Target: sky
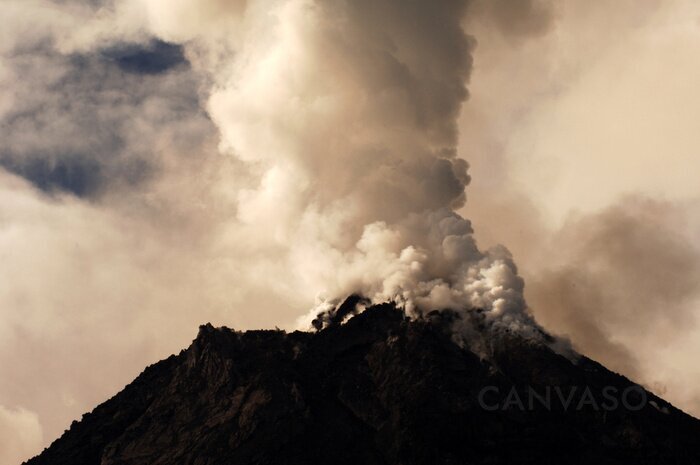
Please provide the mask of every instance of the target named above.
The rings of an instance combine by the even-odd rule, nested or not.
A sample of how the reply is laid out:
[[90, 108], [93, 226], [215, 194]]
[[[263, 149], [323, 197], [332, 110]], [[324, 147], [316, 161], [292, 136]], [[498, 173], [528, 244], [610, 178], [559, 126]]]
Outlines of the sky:
[[4, 0], [0, 33], [0, 319], [0, 463], [15, 464], [39, 452], [81, 415], [120, 390], [148, 365], [186, 347], [204, 322], [240, 329], [305, 327], [311, 315], [358, 291], [375, 301], [398, 299], [414, 317], [433, 308], [486, 308], [491, 325], [527, 331], [540, 326], [570, 342], [576, 350], [639, 382], [691, 414], [700, 415], [700, 369], [694, 359], [700, 348], [700, 187], [695, 178], [700, 169], [700, 93], [695, 89], [700, 68], [700, 5], [692, 0], [547, 1], [537, 0], [356, 1], [272, 0]]

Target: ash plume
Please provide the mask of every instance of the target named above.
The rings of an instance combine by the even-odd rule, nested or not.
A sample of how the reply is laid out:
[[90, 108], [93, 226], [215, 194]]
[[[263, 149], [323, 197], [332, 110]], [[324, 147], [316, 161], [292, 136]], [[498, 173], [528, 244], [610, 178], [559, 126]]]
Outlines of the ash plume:
[[[305, 321], [309, 324], [320, 308], [333, 307], [348, 295], [358, 294], [376, 303], [392, 300], [404, 305], [409, 314], [418, 315], [434, 309], [483, 309], [490, 323], [513, 329], [527, 329], [533, 324], [525, 310], [523, 283], [509, 254], [502, 246], [483, 251], [477, 247], [470, 222], [454, 212], [464, 204], [468, 164], [457, 155], [457, 118], [468, 93], [465, 85], [471, 70], [471, 52], [474, 42], [461, 27], [468, 2], [459, 0], [432, 3], [420, 1], [251, 1], [233, 5], [227, 12], [232, 33], [223, 42], [221, 31], [192, 29], [194, 60], [215, 84], [208, 100], [208, 109], [221, 134], [220, 149], [245, 162], [255, 174], [255, 183], [236, 192], [240, 240], [279, 247], [301, 288], [318, 295], [317, 307]], [[167, 17], [161, 19], [163, 37], [173, 39], [182, 28], [169, 30]]]

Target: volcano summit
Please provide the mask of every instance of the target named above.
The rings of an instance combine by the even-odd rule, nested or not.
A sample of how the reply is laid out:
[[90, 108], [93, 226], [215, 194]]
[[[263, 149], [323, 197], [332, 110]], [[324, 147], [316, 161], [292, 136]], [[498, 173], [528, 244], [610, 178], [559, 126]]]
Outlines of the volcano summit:
[[393, 303], [371, 306], [343, 324], [335, 322], [314, 333], [267, 330], [241, 332], [204, 325], [189, 348], [149, 367], [121, 392], [86, 415], [28, 465], [303, 464], [535, 464], [558, 463], [581, 464], [700, 464], [700, 422], [586, 357], [559, 355], [547, 343], [507, 331], [490, 335], [486, 352], [478, 354], [453, 339], [451, 328], [457, 315], [437, 311], [419, 319], [409, 319]]

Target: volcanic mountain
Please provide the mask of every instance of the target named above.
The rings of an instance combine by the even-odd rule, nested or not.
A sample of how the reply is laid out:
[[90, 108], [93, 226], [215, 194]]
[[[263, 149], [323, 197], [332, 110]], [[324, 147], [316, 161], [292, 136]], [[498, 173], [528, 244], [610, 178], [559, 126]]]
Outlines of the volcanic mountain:
[[149, 367], [121, 392], [75, 423], [41, 455], [26, 462], [30, 465], [64, 465], [365, 464], [700, 464], [700, 422], [586, 357], [564, 353], [547, 344], [506, 332], [489, 336], [486, 351], [476, 351], [468, 344], [456, 343], [451, 329], [454, 316], [447, 312], [434, 312], [420, 319], [410, 319], [393, 304], [373, 305], [344, 322], [334, 319], [315, 332], [286, 332], [278, 330], [238, 331], [204, 325], [189, 348]]

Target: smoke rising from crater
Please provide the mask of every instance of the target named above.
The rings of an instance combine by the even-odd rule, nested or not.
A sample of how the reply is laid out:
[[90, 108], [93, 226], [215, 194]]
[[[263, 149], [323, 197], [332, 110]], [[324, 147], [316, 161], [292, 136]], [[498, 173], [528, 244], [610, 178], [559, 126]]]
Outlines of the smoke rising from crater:
[[[508, 252], [501, 248], [482, 252], [476, 247], [470, 222], [453, 212], [465, 203], [465, 187], [469, 181], [466, 162], [457, 155], [457, 122], [462, 104], [466, 99], [473, 41], [461, 27], [468, 2], [457, 0], [436, 3], [392, 0], [354, 2], [293, 0], [289, 1], [252, 1], [232, 7], [232, 29], [239, 29], [227, 41], [228, 56], [209, 66], [206, 58], [221, 49], [221, 36], [195, 32], [197, 59], [215, 85], [208, 101], [209, 113], [221, 132], [220, 149], [252, 166], [258, 181], [236, 193], [238, 235], [261, 248], [281, 247], [274, 260], [286, 262], [303, 292], [318, 294], [321, 309], [355, 292], [376, 301], [398, 300], [415, 312], [437, 308], [482, 308], [499, 321], [512, 325], [525, 324], [523, 286]], [[165, 26], [164, 37], [177, 36]]]

